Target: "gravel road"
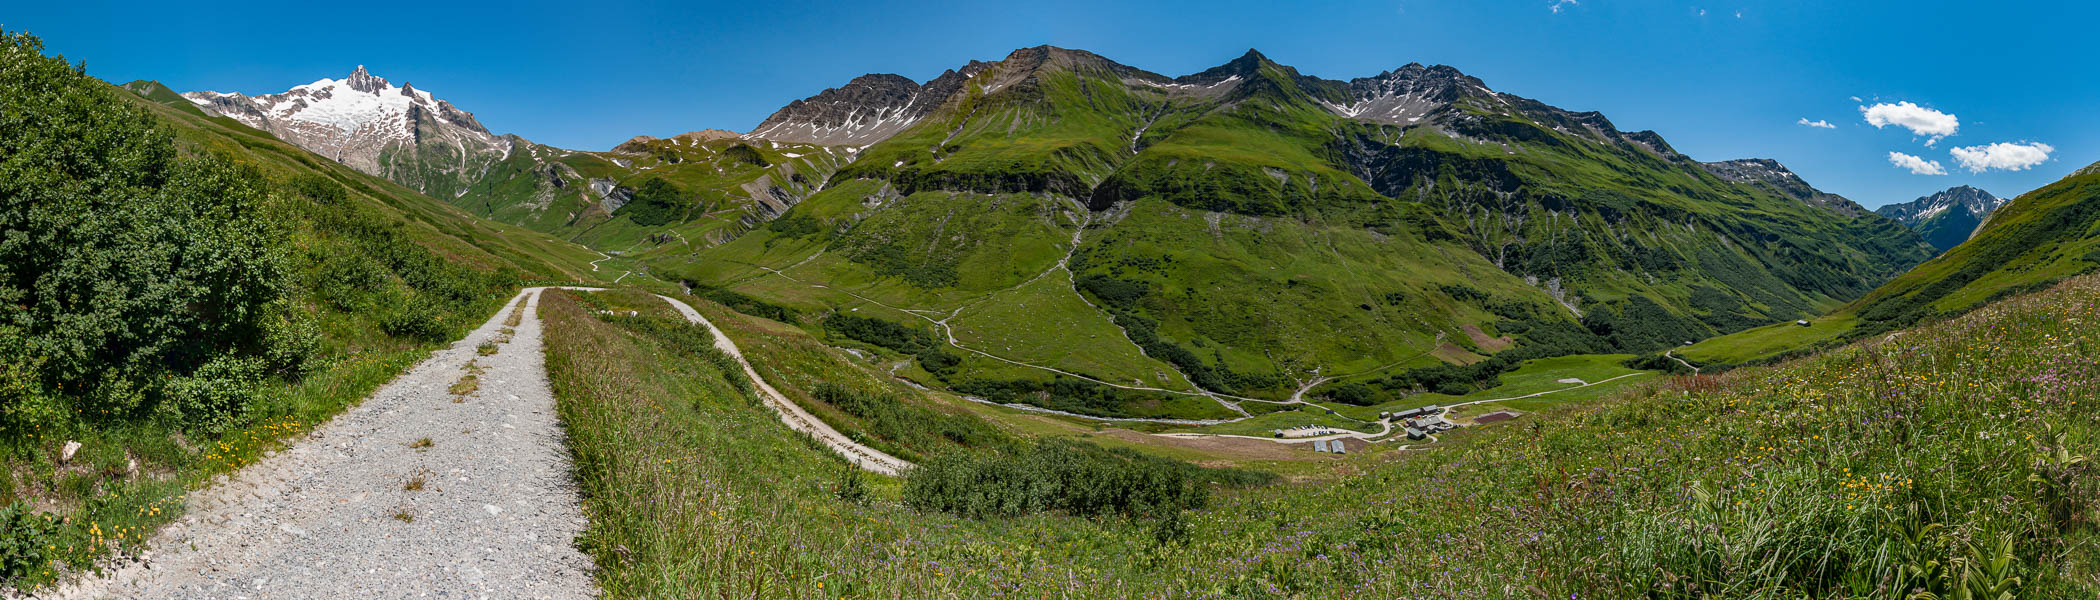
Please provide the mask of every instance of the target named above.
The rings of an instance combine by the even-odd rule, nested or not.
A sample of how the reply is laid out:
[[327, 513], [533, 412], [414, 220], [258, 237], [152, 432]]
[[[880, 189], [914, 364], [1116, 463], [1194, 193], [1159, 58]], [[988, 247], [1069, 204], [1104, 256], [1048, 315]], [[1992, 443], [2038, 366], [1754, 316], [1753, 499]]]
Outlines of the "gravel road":
[[749, 363], [732, 340], [713, 324], [684, 302], [670, 297], [658, 295], [691, 322], [705, 326], [713, 335], [716, 348], [733, 358], [753, 382], [763, 400], [778, 414], [784, 424], [794, 430], [808, 434], [854, 464], [871, 472], [894, 476], [912, 467], [912, 463], [854, 441], [809, 413], [768, 384]]
[[[234, 478], [189, 495], [187, 516], [157, 533], [142, 559], [51, 593], [57, 598], [580, 598], [596, 596], [592, 560], [573, 546], [585, 523], [545, 372], [537, 301], [542, 288], [530, 288], [474, 332], [443, 349], [291, 447], [240, 471]], [[469, 364], [478, 366], [479, 391], [459, 397], [447, 390], [469, 373]], [[529, 304], [511, 336], [503, 334], [504, 322], [520, 302]], [[477, 345], [498, 341], [495, 355], [480, 356]]]

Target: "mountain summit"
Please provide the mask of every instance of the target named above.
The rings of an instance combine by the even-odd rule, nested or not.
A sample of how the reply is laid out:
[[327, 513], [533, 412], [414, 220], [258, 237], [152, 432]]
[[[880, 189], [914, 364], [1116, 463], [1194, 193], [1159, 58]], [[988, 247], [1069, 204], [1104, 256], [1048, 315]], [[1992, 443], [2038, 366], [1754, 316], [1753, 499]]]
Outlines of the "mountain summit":
[[1887, 205], [1875, 210], [1880, 214], [1915, 230], [1937, 249], [1943, 252], [1967, 240], [1989, 216], [2007, 201], [1984, 190], [1965, 185], [1948, 189], [1904, 203]]
[[405, 83], [399, 88], [360, 65], [344, 79], [323, 79], [282, 92], [257, 96], [212, 91], [190, 92], [182, 95], [210, 114], [225, 116], [369, 174], [391, 179], [433, 195], [453, 196], [465, 189], [464, 179], [511, 152], [513, 141], [491, 133], [465, 110]]

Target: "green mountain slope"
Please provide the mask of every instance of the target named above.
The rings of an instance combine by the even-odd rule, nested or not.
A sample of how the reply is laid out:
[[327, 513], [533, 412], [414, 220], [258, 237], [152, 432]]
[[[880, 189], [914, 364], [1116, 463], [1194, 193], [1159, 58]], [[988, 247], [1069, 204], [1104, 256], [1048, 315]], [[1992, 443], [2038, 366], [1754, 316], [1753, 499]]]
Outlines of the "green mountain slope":
[[[605, 152], [584, 152], [555, 148], [508, 135], [515, 148], [448, 201], [484, 217], [533, 229], [603, 250], [629, 252], [647, 250], [671, 243], [720, 243], [776, 216], [812, 193], [840, 165], [851, 159], [850, 153], [834, 147], [741, 140], [725, 132], [696, 132], [664, 139], [640, 137]], [[645, 206], [628, 206], [651, 179], [672, 185], [660, 207], [638, 217]]]
[[300, 176], [319, 177], [343, 186], [349, 199], [385, 218], [398, 220], [409, 238], [445, 258], [485, 269], [510, 268], [534, 278], [555, 281], [596, 280], [588, 263], [599, 256], [580, 247], [522, 228], [485, 220], [392, 182], [354, 170], [226, 118], [207, 116], [189, 102], [167, 97], [165, 86], [149, 81], [124, 86], [138, 95], [123, 95], [142, 105], [173, 135], [179, 147], [189, 154], [228, 153], [245, 164], [253, 165], [273, 180], [288, 181]]
[[[1886, 332], [1920, 322], [1963, 314], [1997, 299], [2046, 287], [2071, 276], [2100, 269], [2100, 165], [2087, 166], [2052, 184], [2002, 202], [1968, 240], [1894, 278], [1855, 301], [1812, 320], [1811, 326], [1775, 325], [1710, 339], [1684, 349], [1681, 354], [1699, 362], [1732, 364], [1798, 354], [1833, 343]], [[1958, 205], [1945, 212], [1961, 211]]]
[[2061, 180], [2015, 198], [1994, 212], [1973, 238], [1879, 287], [1846, 310], [1859, 316], [1861, 328], [1872, 333], [1905, 326], [1921, 320], [1966, 312], [1996, 299], [2046, 286], [2066, 277], [2100, 268], [2100, 164], [2081, 169]]
[[[1842, 198], [1818, 192], [1769, 160], [1702, 164], [1678, 154], [1652, 132], [1622, 133], [1596, 113], [1573, 113], [1491, 90], [1448, 67], [1410, 67], [1350, 83], [1308, 77], [1253, 52], [1206, 72], [1170, 79], [1081, 51], [1039, 46], [889, 95], [923, 107], [927, 95], [953, 88], [921, 120], [866, 148], [785, 218], [812, 226], [792, 244], [780, 234], [748, 235], [691, 256], [666, 255], [652, 267], [707, 286], [722, 286], [820, 313], [878, 302], [933, 330], [946, 326], [935, 315], [967, 314], [973, 301], [1059, 269], [1066, 252], [1077, 292], [1126, 334], [1089, 344], [1127, 355], [1131, 346], [1175, 371], [1205, 390], [1278, 399], [1317, 379], [1475, 361], [1514, 346], [1536, 355], [1580, 351], [1644, 351], [1837, 307], [1931, 253], [1915, 234]], [[1126, 383], [1124, 375], [1059, 368], [1099, 380]], [[796, 282], [763, 270], [794, 268]], [[999, 378], [1027, 372], [1002, 366]]]

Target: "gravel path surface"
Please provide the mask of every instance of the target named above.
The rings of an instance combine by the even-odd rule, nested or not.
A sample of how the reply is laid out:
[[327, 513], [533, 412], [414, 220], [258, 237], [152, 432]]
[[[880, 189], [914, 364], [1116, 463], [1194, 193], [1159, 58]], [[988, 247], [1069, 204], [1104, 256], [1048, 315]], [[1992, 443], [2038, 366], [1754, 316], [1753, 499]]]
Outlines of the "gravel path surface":
[[[473, 333], [443, 349], [291, 447], [242, 470], [233, 479], [189, 495], [187, 516], [159, 532], [141, 559], [104, 576], [72, 584], [52, 595], [67, 598], [580, 598], [596, 596], [592, 560], [573, 546], [585, 523], [545, 372], [537, 301], [542, 288], [530, 288]], [[466, 375], [477, 365], [479, 390], [461, 397], [447, 391]], [[511, 336], [503, 334], [504, 322], [520, 302], [529, 304]], [[481, 357], [476, 346], [497, 341], [497, 353]]]
[[684, 302], [670, 297], [658, 295], [690, 321], [704, 326], [713, 334], [716, 348], [734, 358], [753, 382], [763, 400], [776, 412], [784, 423], [793, 430], [806, 433], [860, 467], [872, 472], [894, 476], [911, 467], [912, 463], [854, 441], [807, 412], [767, 383], [744, 357], [733, 341], [717, 327]]

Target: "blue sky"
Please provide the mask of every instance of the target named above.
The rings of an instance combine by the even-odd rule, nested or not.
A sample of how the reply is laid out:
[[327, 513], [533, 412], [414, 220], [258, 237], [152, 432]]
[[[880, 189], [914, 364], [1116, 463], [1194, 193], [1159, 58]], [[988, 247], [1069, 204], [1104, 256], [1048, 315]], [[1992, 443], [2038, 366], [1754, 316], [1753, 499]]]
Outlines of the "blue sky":
[[[176, 89], [270, 93], [325, 77], [340, 78], [360, 63], [397, 84], [411, 82], [474, 113], [490, 129], [564, 147], [603, 150], [633, 135], [664, 135], [710, 127], [747, 131], [779, 106], [868, 72], [893, 72], [923, 80], [973, 59], [996, 60], [1015, 48], [1047, 44], [1091, 50], [1124, 63], [1169, 75], [1188, 74], [1232, 59], [1250, 47], [1309, 74], [1346, 80], [1413, 62], [1450, 64], [1494, 87], [1572, 110], [1600, 110], [1624, 130], [1653, 129], [1697, 160], [1775, 157], [1819, 187], [1872, 207], [1967, 183], [2011, 197], [2100, 159], [2100, 73], [2089, 29], [2100, 9], [2084, 2], [1641, 2], [1621, 0], [1522, 0], [1290, 3], [1225, 1], [1208, 2], [899, 3], [757, 2], [659, 4], [527, 2], [482, 5], [298, 3], [215, 5], [78, 1], [25, 3], [0, 14], [0, 26], [40, 34], [48, 46], [108, 80], [157, 79]], [[1868, 124], [1863, 108], [1879, 104], [1883, 127]], [[1914, 169], [1892, 165], [1892, 151], [1915, 157]]]

